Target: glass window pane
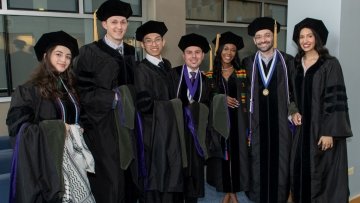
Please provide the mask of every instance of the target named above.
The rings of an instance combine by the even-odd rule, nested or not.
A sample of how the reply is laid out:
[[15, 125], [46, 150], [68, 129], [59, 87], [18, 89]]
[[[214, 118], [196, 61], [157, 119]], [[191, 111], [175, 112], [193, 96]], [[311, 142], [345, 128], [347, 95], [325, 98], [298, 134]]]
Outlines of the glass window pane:
[[[37, 64], [38, 63], [34, 52], [33, 47], [42, 34], [48, 32], [62, 30], [70, 34], [78, 40], [79, 47], [92, 42], [93, 40], [93, 23], [92, 19], [79, 19], [67, 18], [45, 17], [21, 16], [7, 16], [8, 20], [8, 42], [9, 47], [11, 71], [12, 72], [11, 76], [14, 88], [23, 83], [29, 78], [31, 73]], [[135, 41], [134, 37], [136, 28], [140, 26], [141, 22], [129, 22], [128, 31], [124, 40], [130, 44], [135, 45]], [[104, 33], [104, 29], [101, 28], [101, 24], [98, 24], [99, 36], [103, 37]], [[6, 79], [1, 79], [0, 88], [6, 87]], [[2, 61], [0, 59], [0, 71], [5, 71], [5, 65], [1, 65]], [[137, 51], [142, 51], [138, 45]], [[2, 40], [0, 42], [0, 46], [3, 46]], [[2, 77], [7, 74], [1, 74]]]
[[223, 0], [186, 0], [186, 19], [191, 20], [196, 20], [217, 21], [223, 21], [223, 12], [224, 8], [223, 4]]
[[5, 45], [3, 25], [3, 17], [1, 17], [0, 20], [0, 97], [5, 96], [9, 96], [7, 93], [8, 91], [6, 74], [5, 57]]
[[288, 3], [288, 0], [264, 0], [264, 2], [277, 2], [284, 3]]
[[267, 4], [265, 4], [264, 9], [264, 16], [272, 17], [278, 21], [282, 26], [286, 26], [287, 22], [287, 6], [283, 5]]
[[79, 47], [85, 43], [85, 40], [91, 41], [92, 37], [92, 25], [91, 20], [77, 19], [46, 17], [18, 16], [8, 16], [8, 39], [11, 69], [11, 73], [13, 88], [25, 82], [29, 78], [31, 73], [37, 64], [38, 63], [34, 52], [33, 47], [42, 34], [48, 32], [62, 30], [69, 33], [78, 40]]
[[[213, 39], [215, 39], [217, 33], [222, 33], [228, 31], [230, 31], [242, 37], [244, 41], [244, 48], [239, 51], [239, 54], [240, 60], [250, 55], [255, 53], [257, 50], [256, 46], [254, 44], [252, 37], [247, 34], [247, 27], [243, 28], [239, 27], [228, 27], [218, 26], [198, 25], [187, 25], [186, 28], [186, 33], [197, 33], [202, 35], [207, 38], [210, 43], [212, 48], [214, 49], [215, 45], [211, 43]], [[282, 30], [279, 32], [278, 39], [278, 46], [279, 50], [285, 51], [286, 45], [286, 31]], [[201, 66], [201, 70], [204, 71], [208, 71], [209, 67], [209, 53], [207, 53]]]
[[[92, 13], [106, 0], [84, 0], [84, 13]], [[121, 0], [130, 4], [133, 11], [133, 16], [142, 16], [142, 0]]]
[[[246, 28], [234, 27], [212, 26], [204, 25], [187, 25], [186, 28], [186, 33], [197, 33], [202, 35], [207, 38], [213, 50], [215, 46], [212, 42], [213, 39], [215, 39], [217, 33], [222, 33], [228, 31], [230, 31], [242, 37], [243, 37], [245, 47], [239, 51], [239, 55], [241, 60], [245, 57], [255, 52], [256, 48], [255, 50], [254, 44], [252, 38], [247, 33], [247, 26]], [[207, 71], [209, 67], [209, 53], [207, 53], [201, 66], [201, 67], [203, 71]]]
[[9, 0], [7, 1], [8, 5], [8, 9], [19, 9], [30, 10], [51, 11], [55, 11], [74, 12], [78, 12], [78, 1], [76, 0]]
[[227, 21], [230, 22], [239, 22], [250, 23], [256, 18], [261, 16], [261, 3], [254, 2], [250, 2], [235, 0], [230, 0], [228, 1], [227, 10]]

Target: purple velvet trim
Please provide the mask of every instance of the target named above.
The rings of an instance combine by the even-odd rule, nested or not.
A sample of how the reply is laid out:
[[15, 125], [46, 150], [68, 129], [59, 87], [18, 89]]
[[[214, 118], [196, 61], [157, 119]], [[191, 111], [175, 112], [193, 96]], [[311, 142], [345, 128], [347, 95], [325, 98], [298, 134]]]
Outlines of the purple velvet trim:
[[16, 142], [13, 154], [12, 161], [11, 169], [10, 184], [10, 190], [9, 199], [9, 203], [11, 203], [15, 202], [16, 192], [16, 186], [17, 168], [17, 163], [18, 159], [19, 151], [20, 138], [23, 133], [24, 130], [30, 123], [27, 122], [22, 124], [16, 136]]
[[120, 92], [118, 88], [116, 88], [115, 90], [115, 94], [116, 93], [118, 98], [117, 103], [118, 107], [117, 110], [118, 108], [118, 113], [120, 121], [120, 123], [123, 127], [125, 123], [125, 117], [123, 107], [121, 100], [121, 96]]
[[138, 139], [137, 141], [139, 157], [139, 161], [138, 162], [140, 170], [140, 176], [145, 177], [147, 177], [147, 172], [145, 162], [144, 144], [143, 140], [143, 136], [142, 121], [139, 112], [137, 112], [136, 114], [137, 120], [136, 118], [137, 124], [136, 122], [137, 127], [137, 131], [138, 135], [137, 134]]
[[184, 75], [183, 73], [186, 83], [187, 87], [191, 96], [191, 98], [194, 98], [195, 94], [197, 90], [200, 76], [200, 73], [198, 73], [195, 80], [193, 84], [192, 84], [190, 80], [189, 75], [187, 68], [187, 67], [185, 64], [183, 69], [184, 71]]
[[295, 135], [296, 129], [296, 125], [295, 125], [291, 122], [289, 120], [288, 125], [289, 123], [289, 128], [293, 136]]
[[189, 107], [185, 107], [184, 109], [185, 113], [185, 121], [189, 130], [190, 130], [191, 134], [193, 138], [196, 150], [199, 156], [204, 157], [204, 153], [198, 140], [196, 131], [194, 125], [191, 112]]

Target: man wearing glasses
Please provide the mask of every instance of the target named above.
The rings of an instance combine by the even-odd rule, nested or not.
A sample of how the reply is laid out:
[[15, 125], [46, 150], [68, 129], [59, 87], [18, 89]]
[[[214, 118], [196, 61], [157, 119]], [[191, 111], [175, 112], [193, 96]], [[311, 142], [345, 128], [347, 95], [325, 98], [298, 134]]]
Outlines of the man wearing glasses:
[[[138, 132], [143, 138], [143, 147], [139, 147], [139, 165], [140, 173], [144, 181], [144, 196], [145, 202], [155, 203], [160, 202], [180, 202], [181, 198], [183, 186], [182, 181], [182, 164], [179, 139], [178, 127], [174, 107], [171, 100], [175, 94], [173, 90], [169, 75], [171, 68], [170, 62], [162, 57], [161, 53], [165, 44], [165, 40], [163, 37], [167, 31], [167, 28], [163, 22], [153, 21], [149, 21], [136, 29], [136, 40], [141, 41], [141, 46], [145, 52], [145, 58], [139, 64], [135, 70], [134, 76], [135, 80], [137, 116], [137, 121], [140, 126]], [[181, 101], [178, 107], [181, 113]]]

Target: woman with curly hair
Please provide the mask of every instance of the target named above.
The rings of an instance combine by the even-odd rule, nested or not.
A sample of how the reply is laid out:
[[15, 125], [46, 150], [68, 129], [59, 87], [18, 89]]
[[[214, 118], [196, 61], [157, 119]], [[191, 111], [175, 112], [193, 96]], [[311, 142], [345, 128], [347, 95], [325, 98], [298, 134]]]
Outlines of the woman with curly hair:
[[292, 81], [294, 89], [294, 100], [289, 111], [292, 116], [293, 123], [298, 126], [294, 140], [291, 159], [291, 184], [294, 202], [299, 203], [328, 202], [333, 203], [348, 202], [349, 195], [347, 167], [347, 153], [346, 138], [352, 136], [349, 117], [346, 90], [341, 67], [339, 62], [335, 57], [331, 56], [325, 46], [327, 39], [328, 31], [324, 24], [321, 20], [310, 18], [306, 18], [297, 24], [294, 29], [293, 39], [296, 43], [298, 47], [298, 53], [295, 59], [295, 68]]
[[11, 103], [6, 122], [8, 126], [10, 135], [14, 146], [14, 152], [11, 173], [11, 181], [10, 202], [87, 202], [95, 202], [90, 187], [87, 177], [87, 172], [94, 172], [94, 163], [93, 158], [86, 145], [82, 136], [82, 129], [78, 124], [80, 110], [79, 103], [74, 84], [74, 77], [70, 69], [73, 57], [79, 54], [77, 40], [63, 31], [44, 33], [34, 47], [39, 64], [28, 82], [17, 87], [12, 97]]
[[[226, 193], [223, 200], [224, 203], [231, 202], [233, 203], [238, 202], [236, 192], [247, 191], [249, 182], [247, 134], [246, 133], [247, 126], [246, 93], [246, 74], [245, 69], [241, 68], [238, 51], [244, 47], [242, 37], [238, 36], [231, 32], [226, 32], [221, 34], [220, 38], [214, 39], [213, 43], [218, 45], [219, 49], [216, 50], [216, 56], [214, 62], [214, 67], [212, 77], [212, 86], [214, 90], [214, 94], [211, 111], [209, 125], [211, 126], [210, 131], [210, 139], [208, 139], [208, 148], [209, 158], [207, 161], [207, 168], [206, 179], [209, 184], [215, 187], [217, 191]], [[226, 121], [225, 125], [221, 125], [222, 121]], [[218, 109], [224, 108], [222, 111]], [[219, 112], [227, 112], [224, 114]], [[225, 127], [224, 130], [221, 126]]]

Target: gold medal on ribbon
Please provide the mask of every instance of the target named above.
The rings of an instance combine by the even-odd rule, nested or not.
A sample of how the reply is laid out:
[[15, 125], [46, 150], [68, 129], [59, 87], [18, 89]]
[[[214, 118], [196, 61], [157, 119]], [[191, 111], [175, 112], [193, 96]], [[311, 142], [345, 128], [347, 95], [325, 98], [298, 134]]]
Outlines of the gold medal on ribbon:
[[266, 88], [262, 90], [264, 91], [262, 92], [264, 96], [268, 96], [269, 94], [269, 90]]

